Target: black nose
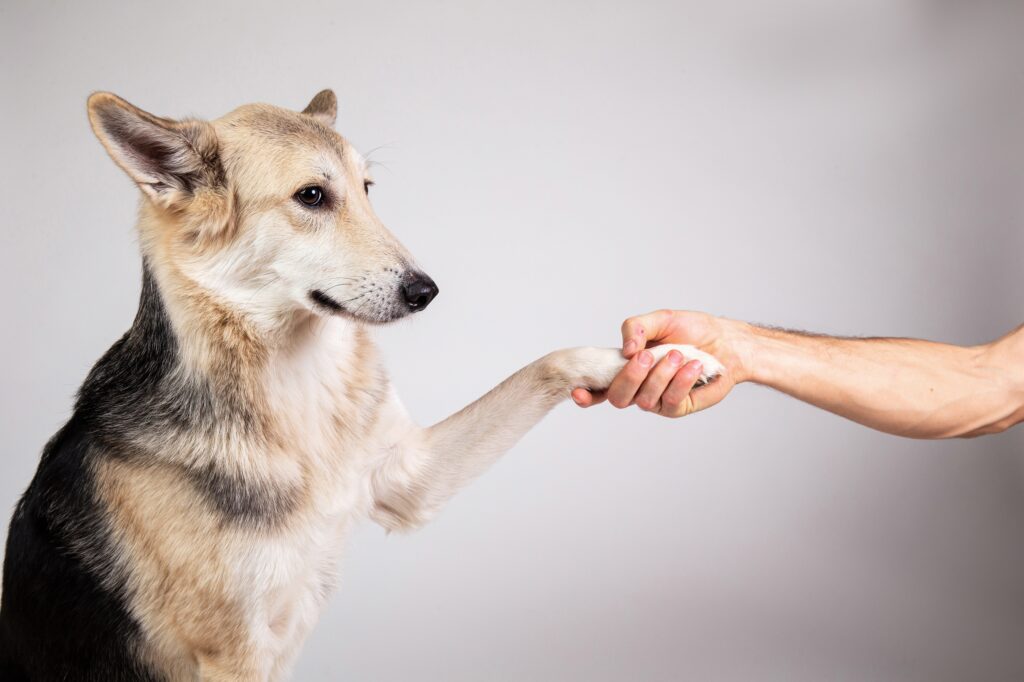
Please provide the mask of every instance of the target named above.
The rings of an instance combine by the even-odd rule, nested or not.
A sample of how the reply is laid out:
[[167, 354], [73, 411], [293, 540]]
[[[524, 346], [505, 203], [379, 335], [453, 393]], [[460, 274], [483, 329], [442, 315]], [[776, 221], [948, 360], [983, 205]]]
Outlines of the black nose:
[[438, 288], [433, 280], [428, 276], [422, 273], [408, 273], [404, 278], [402, 290], [403, 297], [409, 309], [413, 312], [417, 312], [426, 308], [439, 292]]

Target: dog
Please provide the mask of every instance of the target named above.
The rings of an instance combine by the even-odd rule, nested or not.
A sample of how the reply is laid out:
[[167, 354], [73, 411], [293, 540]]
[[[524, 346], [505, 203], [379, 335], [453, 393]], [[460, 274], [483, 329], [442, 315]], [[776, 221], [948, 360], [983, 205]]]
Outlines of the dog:
[[[7, 540], [0, 611], [0, 672], [3, 680], [233, 680], [260, 681], [284, 678], [333, 587], [345, 536], [356, 521], [368, 517], [390, 531], [412, 530], [427, 522], [459, 488], [481, 473], [575, 387], [605, 388], [626, 362], [615, 349], [581, 348], [556, 351], [521, 369], [473, 404], [425, 429], [411, 421], [390, 384], [366, 329], [426, 309], [439, 289], [376, 216], [369, 201], [370, 176], [362, 156], [334, 129], [338, 101], [325, 89], [300, 112], [263, 104], [245, 105], [214, 121], [157, 118], [110, 93], [94, 93], [88, 100], [88, 117], [100, 143], [143, 193], [137, 226], [143, 263], [139, 309], [131, 328], [96, 363], [81, 386], [71, 418], [46, 445], [36, 474], [14, 511]], [[703, 362], [705, 381], [722, 371], [715, 359], [691, 347], [655, 347], [659, 357], [672, 348]]]

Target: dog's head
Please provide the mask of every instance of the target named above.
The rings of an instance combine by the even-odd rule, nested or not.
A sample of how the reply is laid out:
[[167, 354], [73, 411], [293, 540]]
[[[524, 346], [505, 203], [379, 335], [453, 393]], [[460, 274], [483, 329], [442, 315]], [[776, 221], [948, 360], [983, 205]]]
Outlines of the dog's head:
[[372, 183], [363, 157], [333, 128], [337, 106], [335, 94], [327, 89], [317, 95], [301, 113], [263, 104], [245, 105], [215, 121], [163, 119], [150, 114], [109, 93], [93, 93], [87, 104], [92, 128], [117, 164], [134, 180], [144, 194], [142, 228], [143, 249], [149, 259], [157, 259], [204, 293], [256, 316], [275, 317], [304, 310], [323, 315], [341, 315], [380, 324], [426, 308], [439, 290], [376, 216], [368, 196]]

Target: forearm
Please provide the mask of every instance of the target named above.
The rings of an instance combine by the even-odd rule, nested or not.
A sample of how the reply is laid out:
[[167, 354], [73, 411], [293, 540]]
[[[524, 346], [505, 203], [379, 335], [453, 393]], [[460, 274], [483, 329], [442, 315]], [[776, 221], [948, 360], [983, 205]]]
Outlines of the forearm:
[[847, 339], [809, 335], [745, 325], [740, 334], [747, 380], [770, 386], [801, 400], [870, 427], [890, 433], [917, 438], [940, 438], [978, 435], [1000, 431], [1024, 419], [1024, 336], [1020, 330], [993, 343], [976, 347], [961, 347], [910, 339]]

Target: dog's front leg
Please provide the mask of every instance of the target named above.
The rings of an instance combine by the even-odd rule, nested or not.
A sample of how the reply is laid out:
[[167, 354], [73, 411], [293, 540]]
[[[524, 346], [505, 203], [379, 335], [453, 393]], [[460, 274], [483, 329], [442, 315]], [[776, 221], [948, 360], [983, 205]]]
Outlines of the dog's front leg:
[[[411, 425], [398, 401], [390, 429], [394, 435], [386, 441], [391, 444], [383, 464], [375, 473], [373, 518], [388, 529], [414, 528], [428, 521], [436, 510], [463, 485], [480, 474], [515, 443], [574, 388], [583, 387], [598, 390], [606, 388], [626, 362], [618, 349], [577, 348], [554, 352], [521, 369], [478, 400], [434, 426], [424, 429]], [[672, 349], [678, 349], [686, 359], [700, 359], [705, 367], [705, 378], [711, 378], [721, 370], [715, 358], [689, 346], [664, 345], [652, 350], [658, 359]]]

